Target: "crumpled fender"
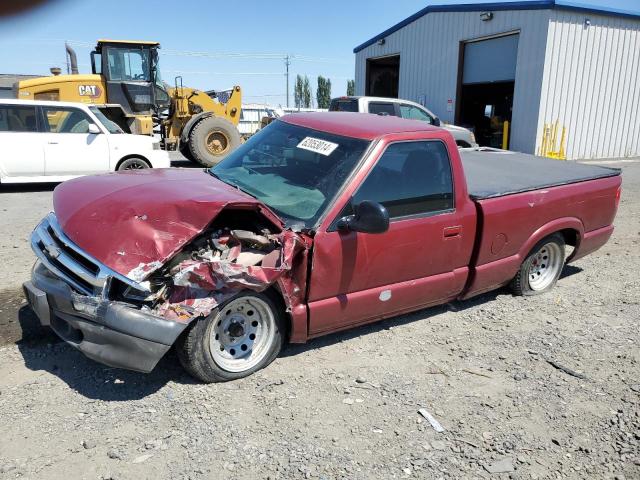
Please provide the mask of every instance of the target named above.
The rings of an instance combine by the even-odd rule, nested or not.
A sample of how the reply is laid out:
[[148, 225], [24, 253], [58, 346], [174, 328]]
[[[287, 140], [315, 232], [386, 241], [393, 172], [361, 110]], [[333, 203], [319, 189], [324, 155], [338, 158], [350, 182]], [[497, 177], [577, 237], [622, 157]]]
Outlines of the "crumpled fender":
[[55, 189], [53, 201], [57, 219], [66, 235], [81, 248], [100, 262], [117, 272], [139, 282], [164, 263], [207, 227], [224, 208], [231, 206], [240, 209], [257, 209], [278, 228], [282, 228], [283, 222], [264, 205], [256, 199], [198, 169], [150, 169], [132, 172], [124, 172], [84, 177], [64, 182]]

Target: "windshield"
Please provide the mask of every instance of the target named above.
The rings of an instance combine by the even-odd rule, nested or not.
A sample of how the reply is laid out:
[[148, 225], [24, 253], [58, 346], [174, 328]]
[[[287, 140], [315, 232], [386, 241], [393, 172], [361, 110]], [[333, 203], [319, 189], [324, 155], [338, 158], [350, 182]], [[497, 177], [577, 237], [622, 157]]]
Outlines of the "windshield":
[[108, 119], [104, 114], [99, 108], [94, 106], [89, 107], [90, 110], [104, 126], [110, 133], [115, 134], [124, 133], [122, 129], [114, 122]]
[[316, 222], [351, 173], [369, 145], [368, 141], [335, 135], [279, 121], [275, 121], [260, 131], [228, 156], [210, 171], [224, 182], [238, 187], [261, 201], [281, 216], [289, 227], [313, 228]]

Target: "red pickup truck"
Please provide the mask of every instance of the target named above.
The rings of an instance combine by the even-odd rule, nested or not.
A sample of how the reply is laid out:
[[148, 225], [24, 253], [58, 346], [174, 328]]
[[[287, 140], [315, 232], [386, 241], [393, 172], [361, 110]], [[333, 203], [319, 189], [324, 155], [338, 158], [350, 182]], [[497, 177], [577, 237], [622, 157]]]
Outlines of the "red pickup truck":
[[[184, 367], [203, 382], [221, 381], [244, 377], [274, 361], [285, 342], [303, 342], [321, 335], [510, 285], [516, 295], [531, 295], [550, 290], [558, 280], [564, 264], [595, 251], [609, 240], [621, 192], [620, 171], [499, 151], [459, 151], [449, 132], [412, 120], [343, 112], [288, 115], [265, 128], [210, 170], [157, 169], [87, 177], [62, 183], [54, 192], [54, 210], [36, 227], [30, 241], [38, 258], [30, 281], [24, 284], [25, 295], [42, 323], [89, 357], [111, 366], [149, 372], [173, 344]], [[565, 246], [573, 247], [566, 259]]]

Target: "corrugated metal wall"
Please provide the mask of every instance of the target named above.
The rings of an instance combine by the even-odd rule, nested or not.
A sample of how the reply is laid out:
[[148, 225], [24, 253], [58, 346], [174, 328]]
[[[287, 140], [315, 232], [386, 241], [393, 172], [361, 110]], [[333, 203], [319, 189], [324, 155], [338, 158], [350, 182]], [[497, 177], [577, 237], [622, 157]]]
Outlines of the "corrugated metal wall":
[[[481, 21], [479, 12], [447, 12], [429, 13], [387, 37], [384, 45], [370, 45], [356, 54], [356, 94], [361, 95], [365, 94], [366, 59], [400, 53], [399, 97], [418, 102], [423, 95], [426, 105], [445, 121], [453, 123], [454, 117], [458, 75], [459, 45], [463, 41], [513, 31], [520, 30], [514, 99], [511, 140], [511, 149], [533, 154], [535, 147], [547, 32], [551, 10], [534, 10], [530, 11], [495, 11], [493, 20], [485, 22]], [[454, 101], [452, 111], [447, 111], [448, 98]]]
[[[624, 18], [558, 10], [553, 10], [550, 17], [537, 137], [539, 145], [545, 123], [558, 122], [567, 128], [567, 155], [568, 159], [622, 157], [640, 155], [640, 21]], [[586, 28], [584, 20], [588, 18], [592, 24]]]

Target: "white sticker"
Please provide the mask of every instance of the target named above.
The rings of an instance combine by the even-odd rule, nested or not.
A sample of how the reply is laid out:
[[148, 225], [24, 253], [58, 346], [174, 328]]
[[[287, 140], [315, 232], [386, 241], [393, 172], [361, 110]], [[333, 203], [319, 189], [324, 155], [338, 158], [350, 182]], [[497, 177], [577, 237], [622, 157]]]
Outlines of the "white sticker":
[[391, 290], [383, 290], [379, 295], [379, 299], [384, 302], [390, 300], [392, 295]]
[[311, 137], [305, 137], [296, 147], [307, 150], [327, 156], [329, 156], [339, 145], [334, 143]]

